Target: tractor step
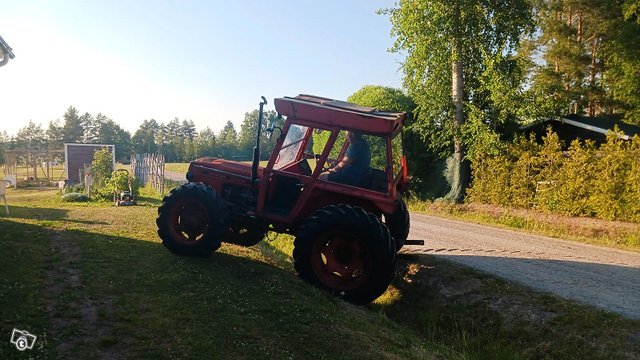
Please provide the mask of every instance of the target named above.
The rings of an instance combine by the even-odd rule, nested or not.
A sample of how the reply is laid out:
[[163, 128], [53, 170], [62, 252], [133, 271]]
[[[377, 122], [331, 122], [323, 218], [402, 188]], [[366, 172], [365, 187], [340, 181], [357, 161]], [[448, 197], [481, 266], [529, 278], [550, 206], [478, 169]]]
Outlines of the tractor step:
[[420, 246], [425, 244], [424, 240], [405, 240], [404, 245], [407, 246], [407, 245], [412, 246]]

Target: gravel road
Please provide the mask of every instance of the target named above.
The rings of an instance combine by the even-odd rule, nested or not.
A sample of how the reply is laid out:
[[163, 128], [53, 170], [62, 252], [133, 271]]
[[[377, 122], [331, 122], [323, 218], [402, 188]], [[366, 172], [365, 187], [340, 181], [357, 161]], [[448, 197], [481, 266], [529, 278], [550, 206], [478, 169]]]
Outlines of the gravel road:
[[401, 251], [406, 253], [429, 254], [543, 291], [549, 292], [575, 301], [618, 313], [628, 318], [640, 319], [640, 254], [528, 234], [520, 232], [412, 213], [409, 239], [424, 240], [425, 246], [408, 246]]
[[185, 173], [182, 173], [164, 170], [164, 177], [167, 179], [180, 182], [182, 183], [186, 183], [187, 181], [185, 177]]

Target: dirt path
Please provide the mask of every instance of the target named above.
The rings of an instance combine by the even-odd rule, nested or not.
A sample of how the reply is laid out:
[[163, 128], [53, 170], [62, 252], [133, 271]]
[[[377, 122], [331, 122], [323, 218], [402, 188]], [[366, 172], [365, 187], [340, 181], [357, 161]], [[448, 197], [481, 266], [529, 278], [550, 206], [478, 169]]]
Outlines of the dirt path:
[[81, 278], [81, 270], [79, 266], [81, 256], [80, 249], [67, 236], [64, 231], [56, 231], [51, 233], [50, 244], [52, 252], [59, 257], [58, 261], [52, 269], [48, 271], [49, 286], [44, 290], [49, 300], [48, 311], [52, 316], [52, 327], [51, 332], [56, 343], [56, 352], [63, 357], [68, 358], [77, 357], [76, 349], [82, 345], [94, 350], [98, 359], [109, 359], [120, 358], [124, 353], [121, 348], [99, 346], [101, 342], [110, 335], [111, 330], [109, 325], [98, 317], [99, 306], [104, 311], [110, 307], [110, 299], [104, 296], [99, 304], [89, 295]]
[[629, 318], [640, 319], [640, 254], [528, 234], [525, 233], [411, 213], [411, 231], [409, 239], [425, 240], [425, 245], [407, 247], [403, 252], [433, 255], [540, 290], [553, 293], [563, 297], [618, 313]]

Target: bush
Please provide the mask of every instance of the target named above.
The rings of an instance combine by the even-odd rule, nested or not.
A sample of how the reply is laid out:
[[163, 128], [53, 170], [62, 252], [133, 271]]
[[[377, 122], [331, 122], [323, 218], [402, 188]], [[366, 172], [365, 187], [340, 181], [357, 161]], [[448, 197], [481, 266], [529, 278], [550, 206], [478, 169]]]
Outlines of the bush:
[[131, 180], [131, 187], [132, 195], [136, 196], [139, 194], [140, 184], [138, 180], [134, 178], [131, 178], [128, 172], [120, 170], [117, 170], [112, 172], [106, 187], [110, 194], [119, 193], [123, 191], [129, 191], [129, 183]]
[[533, 137], [526, 139], [519, 139], [505, 146], [498, 152], [488, 152], [481, 156], [475, 156], [472, 163], [473, 183], [468, 191], [469, 201], [537, 209], [562, 213], [567, 215], [592, 216], [611, 220], [640, 221], [640, 139], [637, 135], [629, 142], [618, 137], [615, 131], [607, 135], [607, 141], [598, 148], [591, 142], [573, 141], [567, 152], [562, 150], [562, 145], [557, 135], [550, 130], [543, 139], [543, 144], [538, 144]]
[[62, 195], [61, 199], [66, 202], [85, 202], [89, 201], [89, 197], [85, 194], [79, 193], [68, 193], [63, 195]]
[[113, 158], [111, 152], [105, 148], [95, 151], [92, 163], [91, 162], [90, 174], [92, 178], [91, 192], [101, 198], [110, 198], [112, 194], [107, 186], [113, 170]]

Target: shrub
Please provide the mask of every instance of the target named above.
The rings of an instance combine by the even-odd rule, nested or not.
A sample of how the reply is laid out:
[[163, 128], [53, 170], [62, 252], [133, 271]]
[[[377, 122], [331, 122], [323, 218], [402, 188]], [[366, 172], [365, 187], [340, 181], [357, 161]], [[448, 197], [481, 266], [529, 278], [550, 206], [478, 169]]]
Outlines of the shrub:
[[89, 197], [85, 194], [79, 193], [68, 193], [63, 195], [62, 195], [61, 199], [66, 202], [84, 202], [89, 201]]
[[107, 187], [108, 182], [111, 176], [113, 170], [113, 158], [111, 152], [106, 148], [95, 151], [92, 163], [91, 162], [90, 174], [92, 178], [91, 190], [99, 197], [106, 198], [110, 197], [111, 193]]
[[472, 164], [473, 183], [468, 191], [470, 201], [537, 209], [581, 216], [593, 216], [613, 220], [640, 221], [640, 139], [637, 135], [630, 141], [623, 140], [617, 135], [617, 129], [607, 135], [607, 141], [598, 149], [591, 140], [583, 143], [577, 140], [573, 141], [566, 152], [562, 152], [562, 145], [557, 135], [549, 131], [540, 145], [533, 137], [517, 139], [503, 148], [500, 152], [488, 152], [483, 156], [475, 155]]
[[130, 178], [129, 173], [125, 171], [117, 170], [112, 172], [106, 187], [107, 191], [112, 195], [126, 190], [127, 192], [129, 189], [129, 181], [131, 181], [131, 187], [132, 195], [136, 196], [139, 194], [140, 184], [138, 180], [134, 178]]

